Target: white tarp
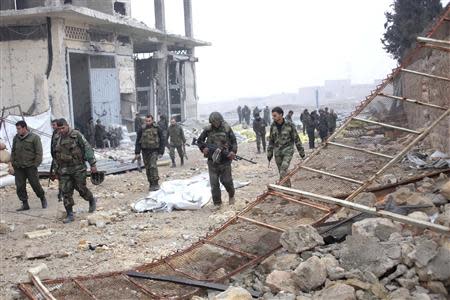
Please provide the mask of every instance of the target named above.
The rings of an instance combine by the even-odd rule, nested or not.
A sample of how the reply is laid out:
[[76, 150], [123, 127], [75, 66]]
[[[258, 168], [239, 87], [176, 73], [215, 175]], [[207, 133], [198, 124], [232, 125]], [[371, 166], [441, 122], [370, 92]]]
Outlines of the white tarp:
[[[51, 162], [51, 156], [50, 151], [52, 130], [51, 125], [51, 110], [35, 116], [26, 116], [25, 120], [27, 124], [30, 129], [38, 130], [39, 132], [35, 132], [41, 139], [43, 150], [43, 162]], [[0, 137], [6, 145], [9, 152], [11, 152], [12, 142], [13, 144], [13, 139], [16, 134], [15, 122], [22, 120], [22, 116], [9, 115], [6, 119], [12, 122], [4, 122], [0, 131]], [[41, 134], [40, 132], [46, 133], [46, 135]]]
[[[183, 210], [196, 210], [200, 209], [209, 202], [211, 198], [211, 194], [208, 174], [204, 173], [188, 179], [167, 181], [162, 183], [160, 191], [151, 192], [144, 198], [140, 199], [135, 203], [131, 205], [133, 210], [136, 212], [160, 212], [158, 211], [170, 212], [174, 209]], [[235, 189], [248, 185], [250, 182], [240, 182], [234, 181]], [[223, 185], [220, 189], [224, 190]]]

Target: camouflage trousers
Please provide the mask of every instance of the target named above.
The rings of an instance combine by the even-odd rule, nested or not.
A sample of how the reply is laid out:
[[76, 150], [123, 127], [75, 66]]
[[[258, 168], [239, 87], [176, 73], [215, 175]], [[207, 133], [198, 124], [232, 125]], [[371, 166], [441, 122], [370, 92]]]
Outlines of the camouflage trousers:
[[183, 161], [184, 156], [183, 149], [181, 145], [178, 146], [174, 145], [170, 145], [170, 149], [169, 154], [172, 161], [173, 163], [175, 160], [175, 150], [177, 150], [179, 156], [182, 161]]
[[[283, 150], [275, 153], [274, 158], [275, 156], [275, 161], [277, 165], [279, 173], [280, 179], [280, 180], [284, 178], [288, 173], [288, 168], [289, 170], [290, 163], [293, 157], [293, 153], [294, 153], [293, 149], [285, 149]], [[288, 179], [284, 185], [285, 186], [290, 187], [291, 185], [290, 179], [289, 181]]]
[[234, 197], [235, 193], [232, 176], [231, 168], [231, 164], [227, 163], [228, 164], [214, 164], [212, 161], [208, 160], [208, 169], [210, 181], [213, 202], [215, 205], [219, 205], [222, 203], [221, 196], [220, 183], [223, 184], [230, 197]]
[[80, 170], [73, 173], [60, 174], [59, 184], [59, 188], [62, 193], [64, 206], [67, 208], [71, 208], [75, 205], [73, 197], [74, 190], [78, 191], [79, 195], [86, 201], [90, 201], [94, 199], [92, 192], [87, 188], [86, 179], [86, 170]]
[[142, 150], [142, 155], [146, 171], [146, 175], [149, 183], [152, 185], [158, 182], [159, 178], [158, 169], [157, 167], [158, 153], [156, 150]]
[[38, 171], [36, 167], [30, 167], [26, 168], [14, 168], [15, 173], [15, 177], [16, 191], [18, 197], [20, 201], [24, 202], [28, 201], [28, 196], [26, 188], [27, 179], [38, 198], [42, 199], [45, 195], [44, 191], [39, 181]]
[[259, 133], [256, 134], [256, 141], [258, 154], [260, 151], [260, 147], [262, 143], [264, 153], [266, 150], [266, 143], [265, 134]]

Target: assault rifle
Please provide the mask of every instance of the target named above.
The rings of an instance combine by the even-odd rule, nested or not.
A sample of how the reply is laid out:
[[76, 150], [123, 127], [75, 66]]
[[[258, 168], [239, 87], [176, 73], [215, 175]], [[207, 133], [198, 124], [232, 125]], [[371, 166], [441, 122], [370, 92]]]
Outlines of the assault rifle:
[[[192, 145], [196, 145], [200, 147], [207, 148], [208, 148], [208, 156], [211, 158], [214, 153], [217, 149], [221, 149], [221, 159], [224, 160], [228, 159], [228, 156], [230, 152], [226, 149], [223, 149], [215, 145], [204, 143], [206, 142], [199, 142], [197, 138], [193, 138]], [[241, 160], [254, 164], [258, 164], [256, 162], [237, 155], [236, 154], [234, 160], [238, 161]]]

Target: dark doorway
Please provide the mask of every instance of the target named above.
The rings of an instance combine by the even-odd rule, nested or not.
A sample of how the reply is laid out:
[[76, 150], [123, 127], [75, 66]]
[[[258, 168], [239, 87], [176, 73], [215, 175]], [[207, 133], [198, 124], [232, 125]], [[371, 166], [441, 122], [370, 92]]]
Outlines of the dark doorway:
[[77, 128], [86, 135], [87, 124], [92, 115], [90, 85], [89, 62], [89, 56], [86, 54], [70, 53], [70, 70], [71, 82], [72, 104], [74, 123], [75, 128]]

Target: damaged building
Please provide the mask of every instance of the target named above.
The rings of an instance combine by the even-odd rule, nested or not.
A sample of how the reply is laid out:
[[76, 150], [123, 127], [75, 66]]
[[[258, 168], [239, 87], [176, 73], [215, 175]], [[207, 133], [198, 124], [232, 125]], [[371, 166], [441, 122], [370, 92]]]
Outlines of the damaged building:
[[164, 0], [154, 0], [156, 28], [150, 28], [131, 17], [131, 0], [116, 1], [112, 0], [97, 1], [87, 0], [0, 0], [0, 79], [1, 105], [5, 107], [19, 104], [25, 114], [36, 115], [51, 109], [53, 117], [66, 117], [72, 125], [84, 131], [90, 118], [101, 120], [104, 125], [123, 124], [131, 130], [135, 113], [173, 116], [181, 120], [197, 118], [197, 102], [194, 47], [209, 45], [193, 38], [191, 0], [184, 0], [185, 36], [166, 33]]

